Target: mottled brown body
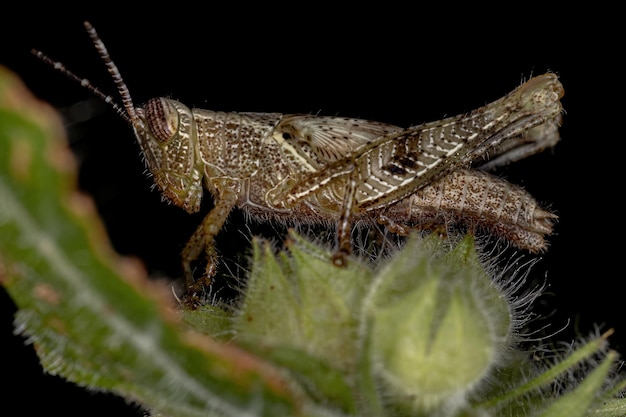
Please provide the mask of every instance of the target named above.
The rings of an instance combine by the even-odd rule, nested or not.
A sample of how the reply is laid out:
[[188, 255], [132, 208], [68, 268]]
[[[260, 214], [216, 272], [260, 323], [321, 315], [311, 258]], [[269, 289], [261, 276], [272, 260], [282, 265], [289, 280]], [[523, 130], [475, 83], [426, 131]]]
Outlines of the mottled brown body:
[[[87, 29], [118, 87], [124, 106], [114, 108], [131, 123], [151, 174], [164, 198], [191, 213], [199, 210], [204, 186], [214, 198], [215, 204], [189, 241], [181, 255], [191, 294], [201, 291], [203, 283], [194, 281], [191, 264], [204, 254], [207, 258], [206, 279], [214, 275], [218, 261], [214, 240], [233, 209], [237, 207], [259, 221], [271, 220], [292, 223], [326, 224], [337, 229], [338, 243], [335, 261], [340, 266], [351, 251], [350, 233], [355, 222], [376, 222], [401, 235], [426, 226], [457, 224], [483, 228], [506, 239], [519, 248], [538, 253], [546, 247], [544, 236], [552, 232], [553, 215], [539, 208], [535, 200], [521, 188], [479, 170], [506, 164], [553, 146], [559, 139], [558, 130], [562, 109], [560, 101], [563, 89], [555, 74], [549, 73], [533, 78], [502, 98], [466, 114], [407, 128], [362, 119], [271, 113], [229, 113], [190, 108], [179, 102], [164, 98], [151, 99], [142, 109], [135, 107], [115, 65], [92, 27], [86, 23]], [[43, 59], [53, 63], [72, 78], [79, 79], [58, 64], [37, 53]], [[95, 87], [88, 87], [98, 95], [103, 96]]]

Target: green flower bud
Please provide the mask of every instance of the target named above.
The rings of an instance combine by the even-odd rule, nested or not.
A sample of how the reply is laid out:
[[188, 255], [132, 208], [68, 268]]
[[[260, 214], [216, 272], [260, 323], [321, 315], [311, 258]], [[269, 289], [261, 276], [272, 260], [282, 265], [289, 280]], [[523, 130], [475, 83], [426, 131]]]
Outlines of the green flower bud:
[[344, 268], [338, 268], [332, 264], [330, 253], [308, 242], [294, 234], [289, 245], [289, 255], [283, 253], [276, 258], [268, 244], [262, 247], [256, 242], [252, 272], [248, 284], [245, 298], [237, 315], [235, 328], [239, 338], [269, 346], [297, 348], [317, 358], [323, 359], [339, 369], [353, 369], [355, 358], [355, 336], [358, 331], [357, 313], [372, 277], [370, 269], [354, 261]]
[[438, 254], [433, 240], [422, 242], [414, 240], [378, 274], [366, 307], [371, 330], [370, 334], [374, 366], [387, 392], [405, 399], [405, 404], [424, 412], [437, 408], [454, 409], [464, 404], [467, 393], [488, 374], [493, 364], [497, 361], [510, 334], [511, 315], [505, 297], [493, 284], [475, 258], [474, 245], [467, 239], [447, 255]]

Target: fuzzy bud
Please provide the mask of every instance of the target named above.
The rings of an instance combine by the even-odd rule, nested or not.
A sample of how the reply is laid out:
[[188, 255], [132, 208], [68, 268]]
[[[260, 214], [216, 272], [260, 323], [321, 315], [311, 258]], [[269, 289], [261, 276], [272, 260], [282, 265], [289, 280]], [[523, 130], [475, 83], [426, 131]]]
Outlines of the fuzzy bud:
[[454, 409], [464, 404], [467, 392], [486, 376], [501, 354], [503, 346], [509, 338], [511, 318], [506, 299], [494, 285], [476, 260], [467, 258], [475, 255], [474, 245], [465, 239], [450, 254], [438, 255], [425, 243], [414, 240], [378, 274], [367, 307], [371, 329], [370, 338], [375, 368], [389, 394], [406, 399], [405, 403], [424, 412], [438, 408]]

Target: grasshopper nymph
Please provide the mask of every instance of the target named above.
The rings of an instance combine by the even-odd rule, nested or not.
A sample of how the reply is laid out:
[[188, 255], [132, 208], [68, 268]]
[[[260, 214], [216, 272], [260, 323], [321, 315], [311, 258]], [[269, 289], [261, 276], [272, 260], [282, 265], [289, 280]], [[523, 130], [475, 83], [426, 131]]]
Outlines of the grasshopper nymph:
[[[381, 224], [394, 233], [407, 234], [413, 229], [454, 224], [483, 229], [506, 239], [518, 248], [538, 253], [547, 247], [544, 236], [552, 233], [552, 223], [556, 216], [540, 208], [534, 198], [522, 189], [483, 171], [525, 157], [554, 145], [559, 139], [558, 128], [562, 111], [563, 88], [556, 75], [549, 73], [532, 78], [502, 98], [466, 114], [406, 128], [360, 119], [295, 114], [263, 113], [231, 113], [189, 108], [180, 102], [165, 98], [153, 98], [141, 107], [135, 107], [127, 87], [94, 28], [85, 21], [85, 27], [116, 85], [123, 104], [119, 106], [89, 83], [37, 51], [33, 53], [111, 104], [121, 116], [131, 124], [155, 183], [165, 199], [191, 213], [199, 210], [204, 186], [215, 199], [215, 204], [193, 234], [182, 252], [182, 261], [188, 288], [187, 296], [197, 300], [202, 295], [203, 287], [215, 275], [218, 259], [214, 241], [232, 210], [238, 207], [255, 219], [294, 223], [335, 225], [338, 238], [334, 261], [340, 267], [351, 252], [351, 231], [355, 224]], [[191, 264], [204, 254], [207, 259], [205, 274], [201, 280], [194, 280]]]

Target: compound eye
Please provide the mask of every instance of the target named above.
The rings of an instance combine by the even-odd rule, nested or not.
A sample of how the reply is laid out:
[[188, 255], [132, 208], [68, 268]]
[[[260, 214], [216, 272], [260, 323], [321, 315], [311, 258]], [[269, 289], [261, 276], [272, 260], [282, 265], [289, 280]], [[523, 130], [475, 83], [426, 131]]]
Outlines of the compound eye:
[[153, 137], [159, 142], [164, 143], [168, 141], [178, 132], [179, 124], [179, 115], [177, 110], [169, 100], [164, 98], [153, 98], [148, 101], [144, 108], [146, 124]]

